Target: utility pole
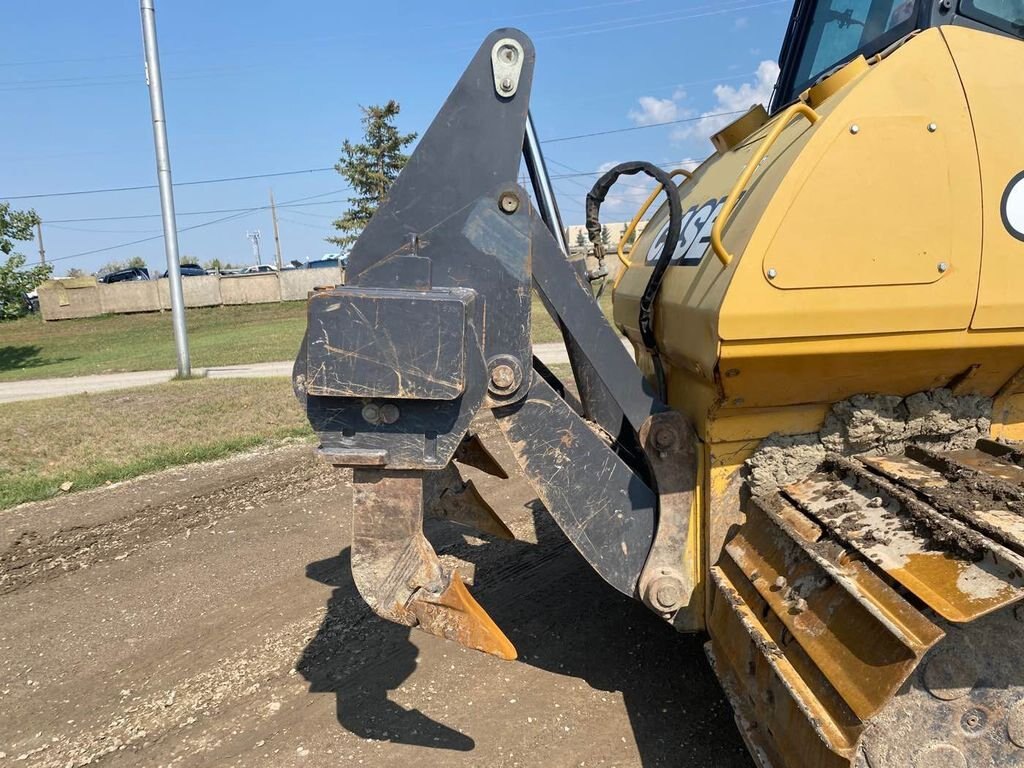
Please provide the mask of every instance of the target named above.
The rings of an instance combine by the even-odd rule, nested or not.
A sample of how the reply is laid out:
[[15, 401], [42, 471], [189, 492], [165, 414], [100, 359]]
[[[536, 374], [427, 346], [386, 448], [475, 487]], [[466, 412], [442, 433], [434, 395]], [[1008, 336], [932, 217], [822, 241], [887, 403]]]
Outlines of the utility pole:
[[41, 219], [37, 219], [37, 232], [39, 249], [40, 263], [41, 265], [45, 265], [45, 250], [43, 242], [43, 237], [41, 223]]
[[251, 231], [247, 231], [246, 235], [252, 243], [254, 256], [256, 260], [256, 265], [258, 266], [262, 264], [260, 246], [261, 234], [260, 230], [255, 230]]
[[154, 0], [140, 0], [140, 8], [145, 56], [146, 76], [149, 89], [164, 238], [172, 312], [172, 323], [177, 355], [177, 372], [180, 379], [191, 376], [191, 369], [185, 317], [179, 257], [171, 170], [157, 40]]
[[278, 272], [282, 271], [282, 257], [277, 216], [276, 207], [272, 190], [270, 190], [270, 203], [272, 215], [274, 237], [275, 241], [276, 261]]

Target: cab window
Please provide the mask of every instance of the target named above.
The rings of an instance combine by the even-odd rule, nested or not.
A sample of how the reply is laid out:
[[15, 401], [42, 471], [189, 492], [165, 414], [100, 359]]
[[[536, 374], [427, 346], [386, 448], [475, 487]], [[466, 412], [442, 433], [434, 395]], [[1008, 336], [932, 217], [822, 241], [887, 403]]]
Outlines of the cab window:
[[964, 15], [997, 28], [1018, 36], [1024, 36], [1024, 0], [962, 0], [961, 11]]
[[[914, 0], [822, 0], [816, 4], [808, 29], [806, 41], [793, 81], [793, 92], [798, 93], [811, 85], [823, 74], [859, 54], [875, 53], [915, 29], [918, 3]], [[999, 0], [966, 0], [981, 3]]]

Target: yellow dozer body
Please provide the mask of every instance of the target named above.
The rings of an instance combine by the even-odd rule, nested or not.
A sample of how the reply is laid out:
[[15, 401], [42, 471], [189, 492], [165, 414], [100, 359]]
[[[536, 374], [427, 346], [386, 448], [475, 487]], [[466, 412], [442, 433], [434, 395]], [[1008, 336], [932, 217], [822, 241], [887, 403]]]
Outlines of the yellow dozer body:
[[[679, 245], [655, 306], [670, 405], [686, 414], [699, 434], [701, 491], [693, 504], [687, 562], [697, 589], [690, 624], [710, 633], [709, 653], [754, 755], [766, 766], [1024, 766], [1024, 610], [1013, 607], [1024, 595], [1024, 474], [1019, 455], [993, 441], [1024, 440], [1024, 242], [1022, 202], [1024, 45], [1018, 40], [956, 25], [923, 30], [870, 62], [857, 56], [770, 117], [759, 107], [713, 137], [717, 152], [679, 185], [685, 219]], [[915, 403], [934, 414], [936, 388], [949, 403], [945, 451], [914, 447], [895, 455], [840, 459], [803, 477], [774, 467], [780, 485], [751, 490], [744, 467], [770, 437], [781, 463], [799, 463], [799, 452], [831, 433], [839, 402], [868, 430], [913, 422]], [[635, 318], [666, 224], [667, 210], [655, 214], [629, 254], [614, 294], [615, 321], [636, 344], [642, 368], [646, 358]], [[863, 443], [861, 450], [883, 446], [891, 431]]]

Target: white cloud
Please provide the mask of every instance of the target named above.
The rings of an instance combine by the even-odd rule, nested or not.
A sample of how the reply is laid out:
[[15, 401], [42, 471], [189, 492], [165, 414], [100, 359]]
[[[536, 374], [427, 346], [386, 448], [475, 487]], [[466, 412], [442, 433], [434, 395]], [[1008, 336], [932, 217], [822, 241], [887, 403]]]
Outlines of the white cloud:
[[736, 29], [743, 29], [748, 27], [750, 21], [749, 17], [743, 16], [735, 18], [734, 25]]
[[779, 66], [773, 61], [767, 60], [761, 62], [756, 71], [754, 81], [743, 83], [738, 86], [719, 84], [713, 90], [716, 102], [713, 108], [703, 113], [700, 120], [688, 125], [682, 126], [673, 131], [670, 138], [675, 141], [681, 141], [692, 138], [706, 139], [736, 119], [737, 115], [718, 115], [724, 113], [744, 111], [757, 104], [768, 105], [779, 74]]
[[679, 113], [679, 105], [672, 99], [661, 99], [651, 96], [643, 96], [638, 99], [639, 109], [630, 110], [628, 116], [636, 125], [641, 126], [667, 122], [678, 119]]

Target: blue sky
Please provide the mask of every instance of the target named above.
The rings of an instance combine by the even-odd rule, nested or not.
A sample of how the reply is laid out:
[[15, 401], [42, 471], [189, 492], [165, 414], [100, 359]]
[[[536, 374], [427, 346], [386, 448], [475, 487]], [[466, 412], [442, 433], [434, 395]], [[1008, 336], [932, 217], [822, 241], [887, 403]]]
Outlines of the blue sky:
[[[746, 107], [768, 95], [792, 0], [523, 0], [519, 2], [361, 3], [314, 0], [283, 2], [156, 0], [174, 182], [332, 167], [344, 138], [360, 138], [359, 106], [396, 99], [402, 104], [399, 127], [422, 133], [488, 31], [500, 26], [518, 26], [535, 40], [538, 56], [531, 108], [542, 140], [688, 118]], [[33, 207], [43, 218], [46, 251], [60, 275], [72, 267], [90, 269], [139, 254], [154, 268], [164, 264], [162, 239], [76, 256], [160, 234], [159, 201], [156, 189], [27, 199], [13, 197], [156, 183], [148, 96], [143, 74], [138, 3], [131, 0], [7, 3], [5, 45], [0, 55], [0, 93], [4, 106], [0, 129], [0, 198], [19, 208]], [[175, 188], [181, 253], [197, 259], [253, 263], [246, 230], [262, 230], [264, 262], [273, 258], [270, 212], [264, 209], [213, 224], [236, 209], [265, 207], [271, 187], [281, 208], [281, 236], [285, 259], [304, 259], [332, 250], [322, 239], [331, 233], [330, 221], [344, 210], [345, 181], [332, 171]], [[724, 119], [714, 118], [550, 144], [544, 147], [553, 176], [592, 173], [616, 161], [642, 158], [666, 165], [705, 157], [711, 149], [706, 137]], [[582, 223], [582, 200], [595, 175], [555, 179], [566, 224]], [[629, 219], [646, 192], [633, 180], [609, 204], [606, 219]], [[26, 243], [20, 251], [35, 257], [36, 244]]]

